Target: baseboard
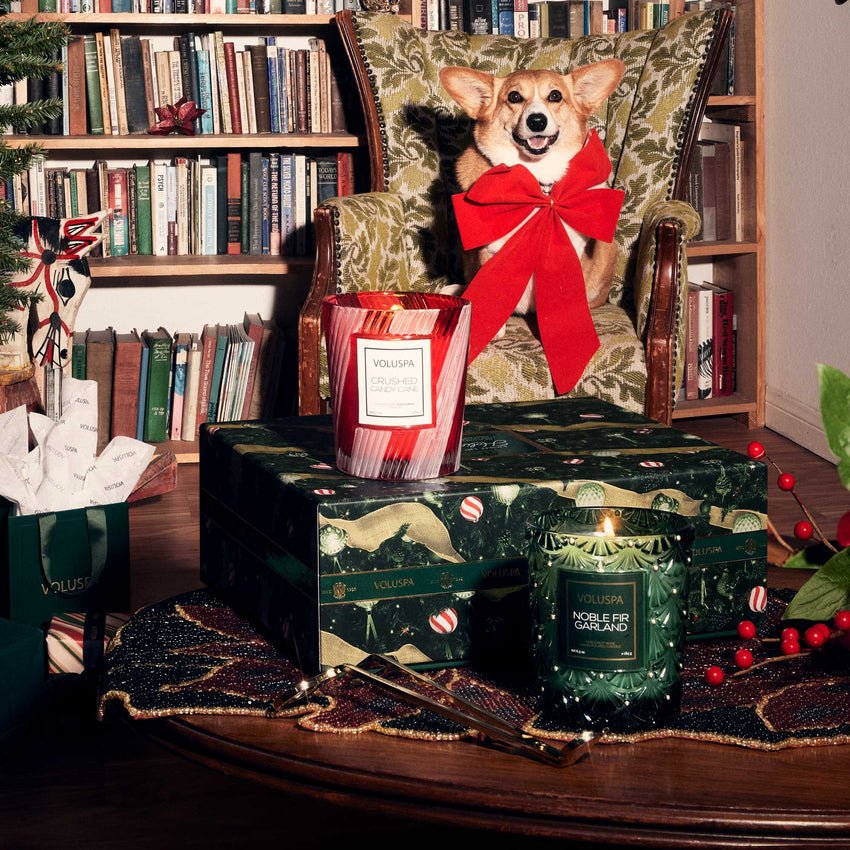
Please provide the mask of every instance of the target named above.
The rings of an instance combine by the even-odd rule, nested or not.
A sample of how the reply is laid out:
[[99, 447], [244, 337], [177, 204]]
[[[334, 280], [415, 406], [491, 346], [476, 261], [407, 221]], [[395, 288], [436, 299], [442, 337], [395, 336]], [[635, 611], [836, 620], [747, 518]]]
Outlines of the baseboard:
[[820, 410], [805, 404], [780, 390], [767, 386], [765, 398], [765, 425], [816, 454], [834, 463], [836, 459], [829, 449], [822, 423]]

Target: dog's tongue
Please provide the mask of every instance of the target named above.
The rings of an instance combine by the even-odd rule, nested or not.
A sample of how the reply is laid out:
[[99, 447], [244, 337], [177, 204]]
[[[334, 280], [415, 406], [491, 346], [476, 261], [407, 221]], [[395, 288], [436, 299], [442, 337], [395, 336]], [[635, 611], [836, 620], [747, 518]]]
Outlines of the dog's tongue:
[[547, 144], [549, 140], [547, 136], [531, 136], [527, 141], [530, 148], [537, 150], [544, 148]]

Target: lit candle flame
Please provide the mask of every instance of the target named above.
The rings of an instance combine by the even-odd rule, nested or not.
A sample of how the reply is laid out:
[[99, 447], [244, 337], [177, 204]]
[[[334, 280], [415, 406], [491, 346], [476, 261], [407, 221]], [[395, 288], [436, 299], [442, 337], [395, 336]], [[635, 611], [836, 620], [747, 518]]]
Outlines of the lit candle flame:
[[612, 522], [610, 517], [606, 516], [603, 522], [603, 535], [609, 537], [614, 537], [614, 530]]

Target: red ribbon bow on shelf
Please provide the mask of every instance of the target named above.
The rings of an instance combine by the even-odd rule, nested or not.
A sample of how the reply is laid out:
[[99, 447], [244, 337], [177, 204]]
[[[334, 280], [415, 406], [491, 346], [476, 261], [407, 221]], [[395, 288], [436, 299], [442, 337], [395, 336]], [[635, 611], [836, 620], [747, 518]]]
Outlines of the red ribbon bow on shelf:
[[509, 318], [534, 274], [537, 317], [542, 343], [558, 394], [567, 392], [575, 386], [599, 344], [587, 301], [581, 262], [564, 227], [564, 222], [585, 236], [607, 242], [612, 241], [625, 192], [596, 186], [606, 181], [611, 171], [611, 163], [596, 132], [591, 130], [584, 146], [573, 158], [564, 177], [554, 185], [549, 195], [544, 194], [536, 178], [523, 166], [495, 166], [483, 174], [465, 193], [453, 195], [453, 204], [464, 249], [479, 248], [505, 236], [518, 227], [501, 249], [482, 266], [463, 294], [473, 303], [469, 357], [470, 364]]

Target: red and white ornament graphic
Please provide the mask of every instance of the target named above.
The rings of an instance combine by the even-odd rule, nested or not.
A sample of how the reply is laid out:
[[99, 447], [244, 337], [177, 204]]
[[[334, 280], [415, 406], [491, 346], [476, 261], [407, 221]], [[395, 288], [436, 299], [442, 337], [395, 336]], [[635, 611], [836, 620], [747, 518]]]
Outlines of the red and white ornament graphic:
[[477, 523], [482, 516], [484, 511], [481, 499], [475, 496], [468, 496], [462, 502], [459, 510], [462, 517], [468, 521]]
[[584, 463], [584, 460], [581, 458], [574, 457], [572, 458], [564, 459], [562, 463], [569, 465], [579, 465]]
[[751, 590], [749, 596], [748, 605], [751, 611], [758, 613], [762, 613], [765, 609], [767, 604], [767, 592], [765, 586], [754, 586]]
[[603, 419], [603, 414], [595, 413], [583, 413], [579, 415], [579, 418], [584, 419]]
[[647, 468], [660, 468], [664, 467], [664, 463], [660, 461], [642, 461], [638, 464], [642, 467]]
[[328, 488], [317, 488], [313, 490], [314, 494], [321, 496], [326, 496], [335, 495], [336, 490]]
[[429, 624], [432, 630], [440, 634], [450, 634], [454, 632], [458, 624], [458, 616], [455, 608], [449, 607], [429, 617]]
[[334, 468], [326, 463], [319, 462], [310, 465], [310, 468], [320, 470], [330, 470]]

